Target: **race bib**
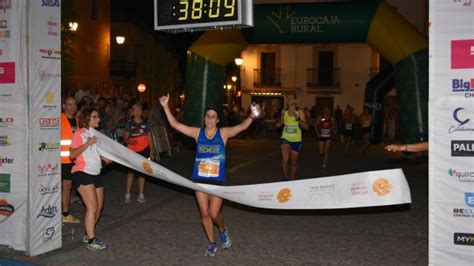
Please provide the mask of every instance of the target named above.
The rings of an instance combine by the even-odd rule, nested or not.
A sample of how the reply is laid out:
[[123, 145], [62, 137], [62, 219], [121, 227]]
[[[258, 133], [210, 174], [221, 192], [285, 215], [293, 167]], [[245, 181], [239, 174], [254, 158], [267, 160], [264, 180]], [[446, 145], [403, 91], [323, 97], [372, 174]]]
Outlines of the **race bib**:
[[289, 125], [285, 126], [285, 132], [289, 134], [295, 134], [297, 131], [297, 127], [295, 126], [294, 126]]
[[198, 175], [204, 177], [217, 177], [219, 174], [219, 161], [209, 160], [211, 159], [204, 159], [199, 162], [198, 171]]
[[321, 129], [321, 137], [330, 137], [330, 129]]

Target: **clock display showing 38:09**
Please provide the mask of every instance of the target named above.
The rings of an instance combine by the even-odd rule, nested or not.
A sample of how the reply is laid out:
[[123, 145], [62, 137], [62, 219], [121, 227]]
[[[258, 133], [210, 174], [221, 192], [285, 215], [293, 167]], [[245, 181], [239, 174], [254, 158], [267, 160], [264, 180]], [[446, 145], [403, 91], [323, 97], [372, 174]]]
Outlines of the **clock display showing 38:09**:
[[[229, 21], [238, 20], [238, 0], [167, 0], [169, 1], [158, 0], [159, 6], [164, 7], [162, 2], [169, 2], [168, 9], [168, 16], [162, 16], [158, 24], [163, 25], [186, 24], [199, 23]], [[159, 7], [159, 9], [164, 10]]]

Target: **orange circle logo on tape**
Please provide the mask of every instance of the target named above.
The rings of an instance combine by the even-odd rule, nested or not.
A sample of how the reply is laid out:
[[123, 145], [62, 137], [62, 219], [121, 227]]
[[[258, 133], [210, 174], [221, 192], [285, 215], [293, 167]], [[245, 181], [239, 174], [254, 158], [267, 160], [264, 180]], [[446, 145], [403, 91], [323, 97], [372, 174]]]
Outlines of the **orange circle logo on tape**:
[[387, 179], [383, 178], [378, 178], [380, 179], [375, 180], [372, 186], [373, 191], [379, 196], [384, 196], [390, 193], [390, 192], [392, 188], [391, 184]]
[[142, 165], [143, 168], [147, 173], [152, 174], [153, 174], [153, 169], [149, 163], [147, 162], [143, 162]]
[[283, 188], [278, 192], [277, 199], [280, 203], [284, 203], [288, 202], [291, 198], [292, 197], [292, 193], [290, 189], [288, 188]]

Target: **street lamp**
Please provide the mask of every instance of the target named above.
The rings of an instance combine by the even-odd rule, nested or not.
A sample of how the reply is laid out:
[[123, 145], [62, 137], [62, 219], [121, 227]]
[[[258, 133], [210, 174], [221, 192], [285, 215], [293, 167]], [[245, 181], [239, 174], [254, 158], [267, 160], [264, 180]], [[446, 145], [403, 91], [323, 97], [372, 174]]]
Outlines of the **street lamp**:
[[145, 92], [146, 88], [146, 85], [142, 83], [138, 85], [137, 88], [138, 92], [142, 93]]
[[116, 41], [118, 45], [122, 45], [125, 41], [125, 37], [123, 36], [116, 36]]
[[234, 83], [235, 82], [237, 81], [237, 76], [232, 76], [231, 79]]
[[240, 105], [241, 105], [241, 85], [242, 79], [241, 72], [242, 68], [241, 67], [243, 63], [244, 60], [241, 58], [235, 58], [235, 64], [237, 65], [238, 69], [237, 77], [235, 77], [235, 81], [233, 76], [232, 79], [235, 83], [236, 82], [238, 78], [239, 82], [236, 84], [237, 96], [237, 104]]
[[240, 67], [240, 65], [244, 64], [243, 63], [243, 59], [241, 58], [235, 58], [235, 64]]
[[232, 85], [230, 84], [226, 84], [228, 85], [223, 85], [226, 87], [227, 91], [226, 90], [227, 96], [227, 103], [230, 109], [231, 107], [232, 109], [232, 93], [231, 88], [232, 90]]
[[74, 32], [76, 31], [78, 27], [78, 23], [76, 22], [69, 22], [68, 27], [69, 25], [69, 29], [73, 32]]

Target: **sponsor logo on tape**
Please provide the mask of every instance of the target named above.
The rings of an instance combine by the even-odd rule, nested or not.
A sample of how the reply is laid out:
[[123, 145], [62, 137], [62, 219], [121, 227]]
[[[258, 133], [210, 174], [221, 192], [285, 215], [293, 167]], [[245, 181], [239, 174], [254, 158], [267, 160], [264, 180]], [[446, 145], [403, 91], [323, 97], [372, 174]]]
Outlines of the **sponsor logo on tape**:
[[277, 197], [278, 202], [283, 203], [285, 203], [289, 201], [293, 196], [292, 192], [290, 188], [283, 188], [278, 192]]
[[391, 191], [392, 190], [392, 186], [389, 180], [385, 178], [379, 178], [373, 182], [372, 187], [373, 192], [374, 192], [379, 196], [384, 196], [388, 195]]

